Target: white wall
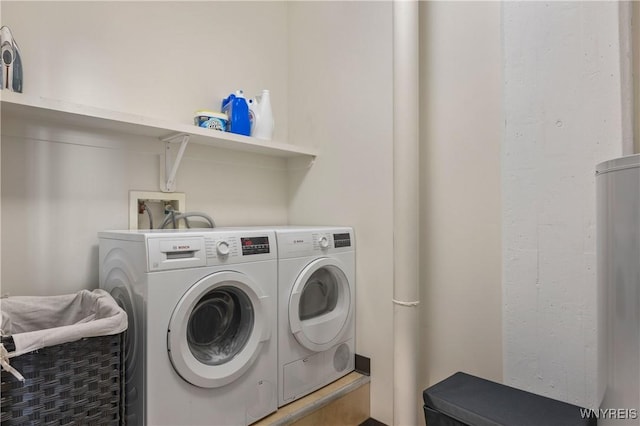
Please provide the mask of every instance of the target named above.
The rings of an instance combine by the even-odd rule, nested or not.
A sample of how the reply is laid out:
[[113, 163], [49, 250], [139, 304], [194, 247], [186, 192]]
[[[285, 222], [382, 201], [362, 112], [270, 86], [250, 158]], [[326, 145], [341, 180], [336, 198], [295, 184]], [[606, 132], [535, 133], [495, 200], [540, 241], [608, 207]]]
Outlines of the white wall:
[[624, 95], [633, 89], [624, 85], [625, 40], [621, 41], [619, 9], [627, 6], [614, 2], [508, 2], [503, 4], [505, 103], [505, 140], [502, 153], [503, 175], [503, 276], [504, 378], [506, 383], [554, 398], [585, 406], [599, 407], [602, 383], [598, 378], [595, 253], [595, 166], [598, 162], [621, 155], [628, 137]]
[[640, 28], [637, 27], [640, 25], [640, 4], [637, 2], [631, 2], [631, 43], [632, 77], [634, 90], [633, 93], [634, 108], [633, 113], [634, 132], [633, 136], [634, 142], [634, 153], [640, 153], [640, 119], [638, 116], [638, 112], [640, 112]]
[[[250, 94], [264, 88], [271, 89], [278, 141], [317, 147], [320, 153], [315, 165], [190, 145], [177, 176], [177, 190], [187, 194], [187, 209], [211, 212], [219, 225], [292, 224], [335, 224], [355, 226], [357, 242], [357, 351], [372, 358], [372, 417], [392, 424], [392, 240], [392, 98], [391, 3], [223, 2], [2, 2], [2, 23], [11, 27], [20, 45], [25, 69], [25, 93], [187, 123], [196, 109], [217, 107], [221, 98], [240, 86]], [[97, 286], [97, 231], [127, 226], [128, 190], [158, 190], [158, 161], [164, 145], [153, 139], [59, 127], [52, 123], [29, 123], [2, 116], [2, 292], [14, 294], [58, 294]]]
[[[163, 145], [154, 139], [129, 136], [125, 138], [110, 134], [84, 133], [67, 129], [39, 126], [34, 127], [3, 117], [2, 160], [2, 265], [2, 292], [17, 295], [71, 293], [81, 288], [97, 288], [97, 232], [106, 229], [126, 229], [128, 225], [128, 191], [132, 189], [157, 190], [159, 181], [158, 164]], [[194, 145], [189, 146], [178, 175], [177, 190], [186, 192], [188, 210], [209, 212], [219, 225], [280, 224], [287, 221], [287, 171], [282, 159], [234, 153]], [[21, 135], [35, 132], [49, 134], [46, 139]]]
[[299, 144], [309, 144], [319, 148], [320, 153], [313, 167], [307, 170], [302, 164], [291, 175], [290, 198], [290, 223], [295, 224], [335, 224], [352, 225], [355, 229], [357, 248], [356, 344], [357, 352], [371, 358], [371, 416], [387, 424], [393, 424], [393, 327], [393, 267], [392, 78], [392, 4], [388, 2], [291, 2], [289, 8], [290, 49], [289, 114], [289, 142]]
[[256, 94], [265, 87], [271, 90], [273, 108], [277, 123], [274, 139], [286, 143], [287, 131], [287, 43], [286, 2], [185, 2], [179, 1], [157, 2], [115, 2], [5, 1], [1, 4], [3, 24], [10, 26], [20, 46], [24, 65], [24, 93], [174, 121], [192, 123], [195, 109], [219, 109], [221, 99], [237, 89], [244, 89], [247, 95]]
[[[505, 382], [586, 406], [593, 401], [595, 279], [593, 235], [593, 167], [597, 161], [621, 154], [622, 124], [617, 3], [467, 3], [425, 2], [421, 4], [421, 248], [421, 388], [460, 370], [500, 381], [503, 355]], [[240, 86], [250, 93], [271, 88], [278, 141], [317, 147], [320, 153], [314, 165], [264, 157], [190, 145], [178, 176], [178, 191], [186, 192], [189, 209], [211, 212], [220, 225], [263, 224], [352, 224], [357, 233], [357, 352], [372, 358], [371, 415], [390, 425], [393, 419], [392, 284], [392, 26], [390, 2], [2, 2], [2, 24], [11, 26], [21, 47], [25, 68], [25, 93], [189, 123], [194, 109], [216, 108], [221, 98]], [[157, 190], [160, 143], [156, 140], [2, 119], [2, 294], [55, 294], [96, 287], [96, 231], [127, 226], [128, 190]], [[504, 288], [501, 298], [501, 202], [503, 218]], [[502, 201], [500, 194], [500, 144], [504, 131]], [[501, 18], [504, 38], [502, 71], [500, 47]]]
[[[2, 24], [10, 26], [19, 44], [25, 69], [24, 93], [191, 124], [193, 111], [202, 108], [217, 108], [221, 98], [239, 87], [252, 94], [263, 88], [270, 88], [277, 125], [275, 140], [287, 141], [287, 23], [286, 4], [282, 2], [234, 3], [204, 2], [2, 2]], [[26, 123], [4, 115], [2, 124], [2, 292], [13, 294], [60, 294], [97, 286], [97, 231], [128, 227], [128, 190], [159, 190], [159, 158], [164, 146], [154, 139], [59, 127], [50, 123]], [[186, 193], [188, 210], [209, 212], [220, 226], [288, 223], [288, 184], [286, 160], [192, 145], [188, 147], [177, 177], [177, 191]]]
[[502, 137], [502, 83], [500, 35], [500, 4], [493, 2], [423, 2], [421, 6], [420, 20], [421, 82], [421, 247], [421, 360], [420, 381], [423, 389], [460, 370], [492, 380], [501, 381], [502, 374], [501, 324], [500, 145]]

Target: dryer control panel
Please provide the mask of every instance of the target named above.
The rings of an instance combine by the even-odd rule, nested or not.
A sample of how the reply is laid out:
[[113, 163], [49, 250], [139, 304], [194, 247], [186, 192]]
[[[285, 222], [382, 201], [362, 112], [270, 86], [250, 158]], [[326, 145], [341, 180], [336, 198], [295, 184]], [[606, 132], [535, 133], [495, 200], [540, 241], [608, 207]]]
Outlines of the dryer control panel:
[[338, 229], [332, 229], [290, 230], [278, 231], [278, 249], [281, 257], [311, 256], [347, 251], [352, 251], [354, 248], [353, 231], [349, 228], [342, 228]]
[[335, 233], [333, 234], [334, 244], [335, 248], [348, 247], [352, 246], [351, 245], [351, 237], [350, 233], [346, 232], [348, 233]]

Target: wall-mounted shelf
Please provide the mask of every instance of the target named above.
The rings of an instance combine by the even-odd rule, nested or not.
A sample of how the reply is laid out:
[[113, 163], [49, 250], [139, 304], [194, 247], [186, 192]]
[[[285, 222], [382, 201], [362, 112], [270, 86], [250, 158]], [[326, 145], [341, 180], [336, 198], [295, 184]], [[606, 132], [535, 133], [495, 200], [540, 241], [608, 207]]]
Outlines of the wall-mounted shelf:
[[78, 127], [108, 130], [121, 133], [153, 137], [162, 140], [177, 134], [189, 134], [189, 142], [198, 144], [239, 151], [244, 151], [271, 156], [286, 157], [308, 157], [311, 161], [317, 155], [316, 151], [312, 149], [289, 144], [261, 140], [250, 137], [201, 128], [189, 124], [170, 122], [152, 118], [62, 101], [30, 96], [5, 90], [0, 92], [3, 117], [18, 116], [27, 117], [31, 120], [40, 120]]
[[[125, 134], [145, 136], [156, 138], [165, 143], [164, 164], [160, 172], [161, 179], [160, 188], [163, 192], [175, 192], [175, 180], [177, 171], [188, 142], [214, 147], [280, 157], [308, 157], [311, 164], [317, 155], [314, 150], [293, 145], [261, 140], [255, 138], [203, 128], [181, 123], [172, 123], [157, 119], [62, 101], [30, 96], [8, 91], [1, 91], [2, 118], [17, 117], [27, 118], [31, 121], [48, 122], [76, 127], [105, 130]], [[181, 141], [177, 153], [173, 152], [177, 141]]]

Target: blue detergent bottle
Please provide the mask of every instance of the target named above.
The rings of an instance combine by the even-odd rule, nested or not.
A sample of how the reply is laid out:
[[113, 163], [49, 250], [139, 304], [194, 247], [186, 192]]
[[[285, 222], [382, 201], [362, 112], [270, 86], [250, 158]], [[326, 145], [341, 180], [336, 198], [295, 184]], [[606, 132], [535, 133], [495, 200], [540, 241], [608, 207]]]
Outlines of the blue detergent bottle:
[[235, 91], [237, 92], [222, 100], [222, 112], [227, 114], [228, 120], [227, 131], [238, 134], [249, 136], [251, 129], [248, 105], [242, 90]]

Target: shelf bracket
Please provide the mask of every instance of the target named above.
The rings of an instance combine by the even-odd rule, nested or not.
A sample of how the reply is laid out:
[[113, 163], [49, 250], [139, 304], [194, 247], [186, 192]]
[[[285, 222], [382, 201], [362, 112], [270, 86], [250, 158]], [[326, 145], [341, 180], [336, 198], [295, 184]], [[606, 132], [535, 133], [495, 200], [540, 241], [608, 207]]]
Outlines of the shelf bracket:
[[[185, 133], [177, 133], [160, 139], [165, 143], [164, 160], [164, 170], [161, 169], [160, 177], [161, 176], [160, 188], [162, 192], [175, 192], [176, 180], [176, 175], [187, 145], [189, 141], [190, 135]], [[179, 142], [176, 153], [176, 146]]]

